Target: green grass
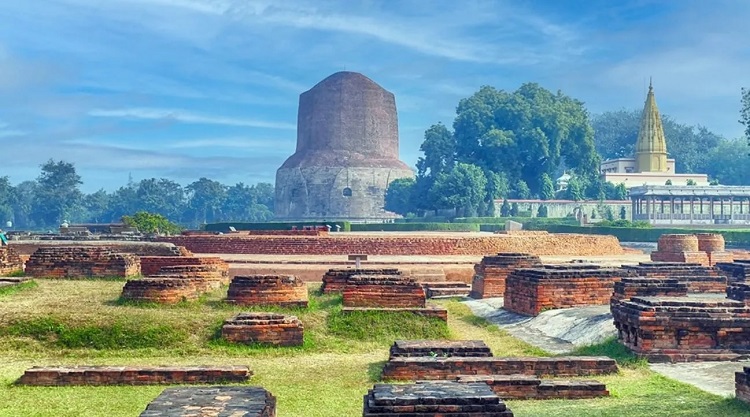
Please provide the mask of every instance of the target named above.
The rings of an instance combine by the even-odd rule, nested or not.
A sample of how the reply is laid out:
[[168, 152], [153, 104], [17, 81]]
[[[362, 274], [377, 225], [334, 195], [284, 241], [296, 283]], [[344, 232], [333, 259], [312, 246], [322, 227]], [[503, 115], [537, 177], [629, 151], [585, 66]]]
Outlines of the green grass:
[[37, 287], [37, 283], [34, 281], [27, 281], [19, 284], [7, 286], [0, 287], [0, 297], [15, 294], [27, 290], [32, 289]]
[[620, 366], [624, 366], [632, 368], [639, 368], [647, 367], [648, 363], [646, 359], [640, 358], [623, 345], [617, 341], [616, 337], [612, 337], [601, 343], [582, 347], [575, 350], [571, 355], [590, 356], [606, 356], [615, 359]]
[[[50, 365], [246, 365], [255, 373], [250, 384], [265, 387], [277, 397], [279, 417], [338, 417], [361, 416], [362, 397], [378, 379], [389, 348], [395, 338], [422, 338], [483, 339], [497, 356], [548, 355], [543, 351], [520, 341], [482, 319], [474, 317], [465, 305], [455, 300], [443, 300], [438, 303], [449, 310], [449, 325], [413, 315], [363, 314], [341, 315], [341, 296], [316, 294], [314, 285], [310, 289], [309, 309], [265, 309], [297, 315], [305, 326], [304, 344], [300, 347], [276, 348], [259, 345], [239, 345], [228, 343], [217, 337], [222, 321], [239, 312], [260, 310], [223, 303], [227, 289], [219, 289], [196, 301], [172, 306], [137, 305], [117, 303], [123, 283], [118, 281], [39, 279], [35, 291], [20, 291], [1, 299], [0, 307], [0, 416], [70, 417], [83, 415], [95, 417], [135, 417], [165, 388], [160, 386], [70, 387], [17, 387], [13, 383], [28, 367]], [[517, 417], [588, 416], [703, 416], [736, 417], [750, 415], [750, 408], [736, 401], [721, 398], [660, 376], [650, 371], [611, 340], [598, 345], [581, 349], [577, 354], [610, 355], [625, 365], [619, 374], [596, 378], [606, 383], [612, 394], [610, 398], [569, 401], [508, 401]]]
[[24, 270], [19, 269], [6, 274], [4, 275], [7, 277], [24, 277], [25, 275], [25, 274]]

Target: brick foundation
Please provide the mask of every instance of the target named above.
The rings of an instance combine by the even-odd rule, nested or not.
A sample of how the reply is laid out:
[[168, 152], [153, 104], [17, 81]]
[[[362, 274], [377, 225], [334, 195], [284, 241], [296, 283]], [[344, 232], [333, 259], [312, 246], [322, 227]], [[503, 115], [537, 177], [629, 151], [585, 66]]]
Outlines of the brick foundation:
[[161, 268], [171, 266], [188, 266], [206, 265], [212, 267], [221, 272], [221, 275], [228, 278], [229, 274], [229, 265], [218, 257], [173, 256], [140, 256], [141, 266], [141, 274], [145, 276], [151, 276], [159, 274]]
[[567, 377], [600, 375], [614, 373], [618, 370], [616, 363], [613, 359], [605, 357], [484, 357], [410, 357], [405, 358], [394, 358], [388, 361], [384, 367], [381, 380], [453, 380], [462, 375], [512, 375], [517, 374], [541, 376]]
[[513, 413], [497, 395], [485, 383], [460, 383], [449, 381], [426, 381], [413, 384], [377, 384], [364, 396], [363, 417], [513, 417]]
[[675, 278], [682, 282], [686, 283], [688, 287], [688, 292], [695, 293], [709, 292], [716, 293], [723, 293], [726, 287], [727, 279], [717, 268], [704, 266], [697, 263], [653, 262], [643, 262], [637, 265], [627, 265], [622, 268], [628, 275], [636, 275], [641, 277], [658, 278]]
[[241, 343], [245, 344], [258, 343], [276, 346], [298, 346], [303, 344], [303, 325], [298, 318], [294, 316], [272, 313], [241, 313], [231, 319], [225, 321], [222, 327], [222, 337], [226, 340], [235, 343]]
[[629, 300], [613, 304], [612, 312], [619, 340], [635, 353], [654, 362], [676, 362], [706, 360], [731, 360], [750, 356], [750, 308], [738, 301], [711, 298], [661, 297], [634, 297]]
[[142, 302], [152, 302], [162, 304], [173, 304], [185, 301], [192, 301], [197, 299], [203, 292], [206, 288], [205, 282], [199, 279], [160, 277], [149, 277], [130, 281], [126, 282], [121, 295], [122, 299], [131, 301]]
[[169, 243], [159, 242], [135, 241], [113, 241], [91, 240], [62, 240], [58, 241], [52, 240], [15, 240], [9, 242], [9, 246], [15, 250], [21, 256], [30, 256], [36, 251], [41, 248], [66, 247], [74, 246], [81, 247], [90, 247], [95, 248], [107, 247], [118, 253], [124, 253], [133, 254], [139, 256], [192, 256], [192, 253], [184, 247], [180, 247]]
[[397, 269], [393, 268], [376, 269], [362, 268], [358, 269], [354, 268], [345, 268], [340, 269], [329, 269], [322, 278], [321, 292], [325, 294], [337, 292], [343, 292], [346, 283], [350, 276], [355, 275], [399, 275], [403, 274]]
[[448, 318], [448, 314], [447, 309], [436, 306], [427, 305], [426, 307], [422, 308], [414, 307], [416, 308], [389, 308], [367, 307], [343, 307], [341, 311], [344, 314], [359, 312], [376, 312], [407, 313], [424, 316], [425, 317], [436, 318], [441, 320], [447, 322]]
[[493, 297], [504, 297], [506, 278], [512, 271], [518, 268], [525, 268], [538, 267], [542, 265], [541, 261], [538, 256], [534, 255], [518, 253], [501, 253], [491, 256], [485, 256], [480, 263], [474, 266], [475, 272], [472, 282], [470, 297], [477, 299]]
[[51, 386], [91, 385], [149, 385], [172, 384], [190, 384], [233, 383], [246, 382], [253, 373], [245, 366], [197, 367], [170, 367], [94, 366], [88, 367], [34, 367], [25, 371], [24, 375], [16, 383], [20, 385]]
[[491, 357], [492, 353], [489, 347], [481, 340], [396, 340], [390, 349], [390, 358], [401, 357], [421, 357], [428, 356], [451, 357]]
[[343, 292], [343, 307], [350, 307], [406, 308], [425, 308], [426, 296], [423, 287], [413, 279], [397, 275], [351, 275], [348, 280]]
[[458, 377], [457, 381], [461, 383], [486, 383], [496, 395], [504, 399], [517, 399], [521, 400], [532, 399], [544, 400], [549, 399], [585, 399], [609, 396], [609, 392], [603, 383], [590, 380], [543, 380], [533, 376], [523, 375], [468, 375]]
[[186, 265], [164, 266], [160, 270], [154, 277], [193, 279], [200, 285], [199, 289], [203, 291], [209, 291], [220, 287], [229, 283], [229, 274], [227, 265], [202, 264], [204, 265]]
[[709, 265], [709, 258], [707, 253], [699, 249], [699, 245], [698, 236], [691, 234], [664, 234], [659, 237], [656, 251], [652, 252], [650, 256], [652, 261], [659, 262], [677, 262], [696, 263], [707, 266]]
[[591, 305], [602, 305], [609, 304], [615, 282], [620, 280], [622, 276], [622, 270], [610, 268], [603, 268], [593, 265], [548, 265], [541, 268], [516, 269], [507, 277], [504, 304], [506, 310], [521, 314], [535, 316], [545, 310]]
[[568, 255], [581, 256], [622, 254], [624, 251], [615, 236], [571, 234], [499, 235], [482, 237], [476, 236], [427, 236], [410, 234], [386, 233], [381, 236], [363, 235], [342, 233], [328, 236], [254, 236], [229, 234], [217, 236], [176, 236], [159, 238], [160, 241], [184, 246], [196, 253], [282, 254], [343, 255], [354, 253], [362, 253], [372, 255], [489, 255], [501, 252], [525, 252], [540, 255]]
[[37, 277], [63, 278], [98, 277], [128, 277], [140, 275], [140, 261], [136, 255], [113, 252], [111, 248], [107, 247], [81, 246], [71, 246], [69, 247], [42, 247], [35, 251], [26, 264], [26, 275]]
[[612, 300], [614, 302], [622, 300], [627, 300], [633, 297], [640, 296], [662, 296], [675, 297], [686, 296], [688, 292], [688, 286], [686, 282], [681, 282], [677, 279], [673, 278], [665, 278], [625, 277], [619, 282], [615, 282]]
[[213, 387], [167, 388], [155, 400], [150, 403], [140, 417], [164, 417], [213, 416], [260, 417], [276, 417], [276, 398], [268, 391], [260, 387], [243, 387], [217, 386]]
[[743, 302], [746, 306], [750, 307], [750, 283], [746, 282], [738, 282], [729, 285], [726, 290], [727, 298], [733, 300]]
[[735, 390], [736, 398], [750, 405], [750, 367], [745, 366], [747, 367], [743, 367], [743, 371], [735, 373]]
[[292, 275], [251, 275], [249, 276], [235, 276], [232, 280], [229, 287], [226, 301], [233, 304], [261, 306], [302, 307], [308, 307], [308, 293], [306, 283]]
[[728, 262], [719, 262], [714, 266], [727, 276], [728, 282], [739, 282], [750, 281], [750, 262], [735, 261], [730, 263]]
[[0, 276], [9, 274], [20, 271], [23, 271], [24, 267], [24, 263], [16, 251], [8, 246], [0, 246]]

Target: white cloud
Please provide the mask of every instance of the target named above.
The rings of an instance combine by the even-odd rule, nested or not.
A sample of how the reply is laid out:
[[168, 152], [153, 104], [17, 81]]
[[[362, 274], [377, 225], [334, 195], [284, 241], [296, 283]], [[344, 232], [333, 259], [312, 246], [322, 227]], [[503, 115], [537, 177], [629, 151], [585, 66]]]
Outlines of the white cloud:
[[215, 139], [200, 139], [179, 141], [170, 143], [166, 145], [167, 148], [180, 149], [205, 148], [226, 148], [249, 149], [255, 149], [262, 148], [264, 151], [275, 150], [286, 153], [287, 151], [280, 149], [280, 143], [289, 142], [294, 142], [294, 137], [287, 140], [279, 139], [259, 139], [237, 138], [217, 138]]
[[111, 110], [103, 109], [97, 109], [91, 110], [88, 114], [94, 117], [104, 117], [134, 119], [159, 120], [169, 120], [187, 123], [202, 124], [215, 124], [220, 125], [292, 130], [296, 129], [296, 124], [252, 119], [246, 119], [218, 116], [204, 115], [183, 110], [177, 109], [143, 108], [128, 108]]

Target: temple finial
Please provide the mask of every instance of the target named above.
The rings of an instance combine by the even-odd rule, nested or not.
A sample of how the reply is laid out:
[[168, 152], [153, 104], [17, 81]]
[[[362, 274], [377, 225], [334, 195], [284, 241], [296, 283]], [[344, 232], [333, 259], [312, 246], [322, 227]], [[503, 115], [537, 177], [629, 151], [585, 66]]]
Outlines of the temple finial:
[[650, 75], [649, 80], [649, 91], [651, 92], [653, 90], [652, 83], [652, 78]]

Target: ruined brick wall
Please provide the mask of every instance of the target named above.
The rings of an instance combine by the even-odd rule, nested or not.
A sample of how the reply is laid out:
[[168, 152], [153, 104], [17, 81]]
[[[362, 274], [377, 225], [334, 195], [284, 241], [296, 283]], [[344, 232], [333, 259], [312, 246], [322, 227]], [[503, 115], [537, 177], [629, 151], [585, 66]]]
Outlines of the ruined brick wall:
[[750, 367], [745, 366], [742, 371], [736, 372], [735, 377], [735, 390], [736, 398], [750, 405]]
[[24, 263], [23, 261], [16, 251], [8, 246], [0, 246], [0, 276], [19, 271], [22, 271], [24, 267]]
[[489, 357], [493, 356], [489, 347], [481, 340], [396, 340], [389, 350], [389, 358], [402, 357], [428, 357], [432, 356], [447, 357]]
[[164, 242], [128, 241], [47, 241], [31, 240], [29, 241], [11, 241], [9, 246], [15, 250], [21, 257], [25, 255], [29, 256], [37, 250], [41, 248], [78, 246], [76, 247], [104, 247], [111, 248], [114, 252], [132, 254], [139, 256], [189, 256], [193, 255], [185, 247], [177, 247], [172, 244]]
[[618, 340], [635, 353], [645, 357], [654, 362], [677, 362], [701, 360], [734, 360], [750, 356], [750, 307], [739, 301], [711, 298], [634, 297], [612, 305], [612, 314], [618, 333]]
[[343, 291], [343, 306], [348, 307], [367, 307], [400, 308], [425, 307], [426, 299], [425, 292], [422, 286], [415, 280], [398, 275], [353, 275], [348, 279]]
[[605, 357], [502, 357], [398, 357], [389, 360], [384, 366], [381, 379], [386, 380], [453, 380], [462, 375], [511, 375], [516, 374], [542, 376], [566, 377], [600, 375], [616, 373], [618, 369], [615, 360]]
[[517, 253], [502, 253], [492, 256], [485, 256], [480, 263], [474, 266], [475, 274], [472, 280], [472, 287], [470, 296], [477, 299], [493, 297], [503, 297], [505, 290], [505, 284], [507, 276], [514, 270], [518, 268], [527, 268], [541, 266], [542, 264], [538, 256], [529, 254]]
[[622, 269], [630, 275], [652, 278], [674, 278], [686, 284], [690, 293], [724, 293], [728, 280], [718, 268], [713, 267], [703, 266], [698, 263], [668, 262], [643, 262], [636, 265], [625, 265]]
[[541, 268], [518, 269], [512, 272], [506, 280], [504, 304], [505, 309], [516, 313], [534, 316], [545, 310], [590, 305], [604, 305], [609, 304], [615, 282], [621, 279], [623, 273], [620, 269], [604, 268], [596, 266], [548, 265]]
[[226, 301], [233, 304], [265, 306], [302, 307], [308, 307], [308, 293], [306, 284], [295, 276], [289, 275], [251, 275], [249, 276], [235, 276], [232, 280], [229, 287]]
[[229, 269], [229, 265], [218, 257], [171, 256], [142, 256], [140, 258], [142, 275], [147, 276], [157, 275], [163, 267], [174, 266], [194, 266], [205, 265], [216, 270], [224, 277], [228, 277]]
[[401, 273], [398, 269], [392, 268], [375, 269], [365, 268], [358, 269], [354, 268], [334, 269], [336, 268], [327, 270], [322, 279], [321, 292], [325, 294], [339, 292], [343, 292], [347, 281], [352, 275], [401, 275]]
[[299, 104], [296, 152], [286, 160], [276, 173], [275, 217], [282, 219], [372, 219], [388, 218], [383, 208], [385, 192], [389, 183], [395, 179], [414, 176], [413, 171], [398, 159], [398, 122], [394, 95], [364, 76], [353, 72], [339, 72], [330, 76], [300, 96]]
[[229, 342], [246, 344], [257, 343], [275, 346], [298, 346], [303, 344], [304, 326], [296, 316], [271, 313], [241, 313], [236, 316], [225, 321], [222, 327], [222, 337]]
[[65, 278], [96, 277], [128, 277], [140, 275], [140, 261], [137, 256], [130, 254], [113, 252], [111, 248], [107, 247], [81, 246], [73, 246], [69, 247], [42, 247], [34, 252], [26, 264], [26, 275], [38, 277]]
[[203, 384], [236, 382], [234, 383], [246, 382], [252, 374], [246, 366], [186, 367], [132, 367], [83, 366], [79, 367], [36, 367], [26, 370], [24, 375], [16, 382], [21, 385], [51, 386], [92, 385], [153, 385], [176, 384]]
[[140, 279], [127, 281], [124, 286], [121, 297], [126, 300], [140, 302], [150, 302], [162, 304], [174, 304], [185, 301], [191, 301], [195, 300], [207, 289], [207, 285], [203, 280], [195, 278], [155, 277], [148, 277]]
[[649, 278], [623, 277], [620, 282], [614, 282], [614, 291], [612, 297], [613, 302], [629, 299], [636, 296], [662, 296], [677, 297], [686, 296], [688, 292], [688, 286], [686, 282], [681, 282], [677, 279], [673, 278]]
[[498, 235], [489, 237], [467, 236], [430, 236], [386, 233], [381, 236], [364, 235], [308, 236], [304, 237], [260, 236], [180, 236], [159, 238], [161, 241], [183, 246], [196, 253], [278, 254], [345, 255], [355, 253], [362, 253], [372, 255], [491, 255], [503, 252], [521, 252], [539, 255], [566, 255], [581, 256], [614, 255], [625, 253], [615, 236], [570, 234], [552, 234], [537, 236]]
[[504, 399], [518, 399], [522, 400], [535, 399], [543, 400], [548, 399], [583, 399], [610, 396], [605, 384], [597, 381], [589, 380], [543, 380], [534, 376], [520, 375], [469, 375], [457, 377], [459, 383], [486, 383], [496, 395]]

